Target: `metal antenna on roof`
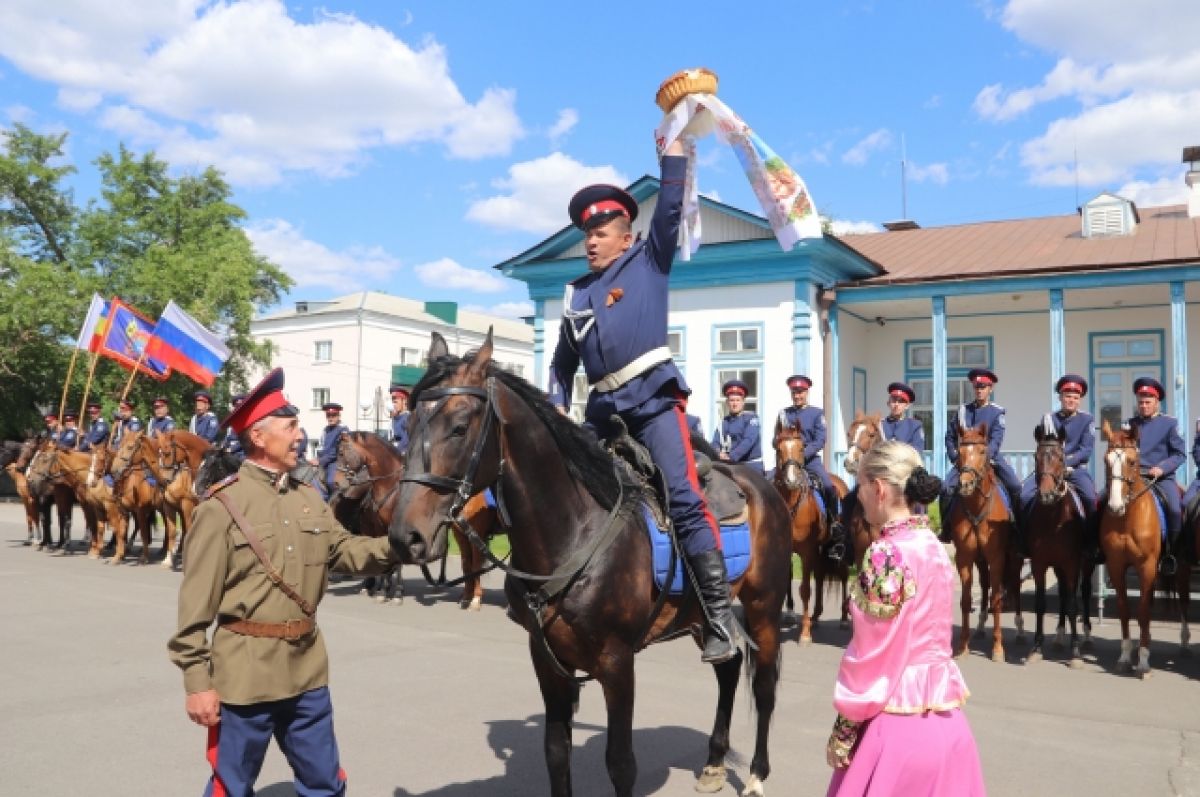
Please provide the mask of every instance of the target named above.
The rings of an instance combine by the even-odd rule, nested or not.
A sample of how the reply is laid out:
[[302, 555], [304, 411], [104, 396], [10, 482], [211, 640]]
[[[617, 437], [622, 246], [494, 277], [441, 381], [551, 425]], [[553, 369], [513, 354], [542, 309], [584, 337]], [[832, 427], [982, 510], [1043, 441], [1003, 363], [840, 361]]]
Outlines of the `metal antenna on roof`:
[[1078, 166], [1077, 141], [1073, 145], [1073, 158], [1074, 180], [1075, 191], [1076, 211], [1078, 212], [1081, 207], [1079, 197], [1079, 171]]
[[906, 173], [906, 143], [905, 136], [902, 132], [901, 137], [902, 150], [901, 169], [902, 210], [901, 219], [908, 219], [907, 208]]

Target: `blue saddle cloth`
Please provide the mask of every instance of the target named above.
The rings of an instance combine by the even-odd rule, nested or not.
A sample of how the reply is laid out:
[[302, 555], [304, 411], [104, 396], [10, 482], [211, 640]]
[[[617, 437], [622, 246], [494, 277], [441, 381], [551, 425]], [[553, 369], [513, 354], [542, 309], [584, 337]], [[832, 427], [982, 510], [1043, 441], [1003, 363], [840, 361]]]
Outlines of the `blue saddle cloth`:
[[[751, 551], [750, 529], [748, 521], [737, 525], [719, 525], [723, 553], [725, 557], [728, 578], [731, 582], [744, 575], [749, 566]], [[666, 582], [671, 556], [671, 540], [665, 531], [659, 528], [649, 508], [644, 503], [642, 508], [652, 547], [655, 584], [661, 590]], [[677, 559], [675, 571], [667, 592], [672, 595], [682, 594], [684, 582], [683, 562]]]

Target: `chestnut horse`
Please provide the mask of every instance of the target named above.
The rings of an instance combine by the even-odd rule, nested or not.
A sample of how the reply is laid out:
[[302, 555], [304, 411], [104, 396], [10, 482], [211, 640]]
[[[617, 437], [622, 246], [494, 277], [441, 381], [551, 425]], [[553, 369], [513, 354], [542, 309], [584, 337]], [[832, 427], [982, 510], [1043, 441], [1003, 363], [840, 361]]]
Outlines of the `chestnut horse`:
[[190, 526], [192, 516], [199, 501], [195, 488], [195, 478], [204, 456], [211, 446], [208, 440], [182, 429], [177, 429], [167, 432], [161, 432], [152, 437], [144, 437], [140, 451], [142, 459], [154, 476], [160, 491], [165, 530], [163, 569], [173, 569], [182, 557], [183, 540]]
[[[993, 619], [993, 643], [991, 656], [994, 662], [1004, 661], [1001, 616], [1005, 590], [1007, 557], [1010, 537], [1013, 531], [1009, 513], [1000, 494], [1002, 490], [988, 456], [988, 438], [986, 424], [971, 428], [959, 426], [958, 467], [960, 477], [956, 498], [943, 523], [951, 532], [955, 548], [955, 561], [962, 587], [960, 604], [962, 624], [956, 655], [965, 655], [969, 647], [973, 577], [974, 569], [978, 566], [981, 595], [981, 608], [977, 633], [982, 635], [989, 606]], [[1019, 599], [1016, 603], [1019, 614]]]
[[[776, 456], [774, 485], [787, 507], [790, 520], [791, 551], [800, 557], [802, 570], [800, 582], [801, 622], [799, 641], [804, 645], [812, 642], [812, 626], [818, 622], [823, 611], [825, 579], [827, 574], [836, 577], [842, 584], [844, 597], [848, 570], [847, 565], [836, 566], [827, 560], [821, 549], [829, 538], [829, 530], [810, 482], [811, 477], [803, 467], [805, 441], [800, 430], [788, 425], [781, 429], [773, 442]], [[842, 605], [841, 628], [849, 627], [848, 607], [843, 599]], [[812, 583], [817, 593], [810, 617], [809, 602], [812, 595]], [[791, 590], [789, 585], [787, 598], [790, 612]]]
[[30, 438], [21, 442], [13, 441], [5, 441], [4, 448], [6, 458], [15, 451], [15, 456], [4, 464], [3, 468], [9, 475], [13, 482], [25, 511], [27, 527], [27, 538], [24, 545], [33, 545], [38, 534], [39, 522], [38, 505], [29, 488], [26, 472], [37, 449], [37, 438]]
[[40, 550], [44, 547], [51, 547], [51, 508], [56, 508], [59, 524], [59, 541], [55, 547], [61, 551], [69, 551], [72, 509], [74, 501], [74, 493], [64, 482], [61, 474], [51, 467], [53, 453], [58, 450], [56, 442], [48, 438], [38, 441], [27, 471], [28, 489], [40, 513], [41, 533], [34, 550]]
[[[105, 561], [106, 564], [121, 564], [125, 556], [128, 536], [128, 517], [131, 513], [136, 522], [135, 531], [140, 533], [143, 543], [137, 564], [148, 564], [150, 560], [150, 547], [152, 539], [152, 526], [154, 514], [161, 506], [161, 491], [147, 479], [152, 475], [149, 460], [141, 452], [147, 437], [145, 432], [125, 429], [115, 453], [110, 460], [109, 471], [113, 478], [113, 491], [121, 508], [120, 519], [114, 530], [116, 545], [113, 556]], [[164, 537], [163, 557], [169, 558], [169, 549]]]
[[[865, 414], [858, 410], [847, 430], [847, 454], [843, 465], [847, 472], [856, 476], [859, 464], [864, 455], [885, 439], [883, 432], [880, 413]], [[845, 500], [853, 500], [854, 504], [850, 511], [848, 533], [852, 545], [853, 563], [861, 563], [862, 558], [870, 544], [879, 537], [878, 529], [873, 530], [867, 522], [857, 499], [857, 491], [853, 490]]]
[[110, 489], [103, 479], [97, 478], [97, 458], [103, 450], [102, 446], [90, 452], [60, 449], [51, 455], [50, 468], [72, 489], [83, 511], [88, 531], [88, 558], [98, 558], [106, 529], [110, 527], [114, 528], [119, 521], [120, 509]]
[[[356, 533], [374, 537], [386, 535], [394, 514], [400, 480], [404, 470], [404, 460], [394, 447], [373, 434], [366, 432], [343, 433], [338, 440], [335, 480], [336, 490], [330, 501], [331, 508], [340, 524]], [[464, 589], [459, 607], [479, 611], [482, 599], [482, 584], [480, 578], [481, 555], [456, 527], [453, 531], [461, 551]], [[489, 537], [496, 525], [495, 511], [487, 506], [485, 499], [479, 494], [471, 498], [464, 508], [464, 517], [482, 538]], [[384, 600], [403, 601], [403, 589], [398, 566], [384, 577]], [[372, 577], [363, 582], [368, 594], [374, 595], [376, 587]], [[401, 598], [393, 597], [398, 588]]]
[[1046, 571], [1053, 567], [1058, 586], [1059, 610], [1055, 647], [1062, 649], [1065, 621], [1070, 621], [1070, 667], [1075, 668], [1082, 666], [1080, 643], [1077, 633], [1076, 603], [1083, 555], [1084, 519], [1076, 505], [1076, 500], [1067, 478], [1064, 448], [1065, 432], [1039, 423], [1035, 428], [1035, 480], [1038, 488], [1037, 499], [1029, 516], [1027, 530], [1032, 574], [1035, 584], [1035, 603], [1036, 623], [1033, 645], [1026, 662], [1034, 662], [1043, 659], [1044, 617], [1046, 606]]
[[[404, 562], [427, 562], [445, 554], [447, 523], [461, 523], [460, 510], [468, 497], [491, 486], [509, 530], [512, 557], [505, 585], [513, 618], [529, 632], [531, 656], [545, 707], [544, 748], [553, 796], [571, 795], [571, 727], [581, 671], [600, 682], [608, 710], [606, 763], [617, 797], [631, 796], [638, 775], [633, 745], [634, 655], [648, 643], [699, 630], [703, 612], [691, 591], [682, 596], [663, 595], [654, 586], [651, 546], [642, 510], [643, 493], [591, 436], [546, 401], [544, 393], [492, 362], [493, 343], [490, 331], [481, 348], [465, 360], [449, 355], [445, 340], [434, 332], [429, 369], [414, 390], [407, 467], [389, 537]], [[768, 741], [779, 673], [779, 619], [790, 581], [790, 533], [787, 509], [777, 492], [756, 471], [717, 462], [712, 467], [731, 477], [747, 497], [753, 547], [747, 572], [730, 587], [743, 606], [748, 633], [758, 649], [753, 653], [753, 689], [758, 715], [758, 734], [744, 795], [761, 795], [769, 770]], [[724, 786], [729, 724], [743, 656], [741, 650], [732, 659], [715, 665], [720, 694], [706, 762], [697, 789], [715, 792]]]
[[[1115, 593], [1122, 634], [1121, 651], [1115, 667], [1118, 672], [1128, 672], [1132, 666], [1133, 641], [1130, 637], [1130, 612], [1126, 572], [1132, 566], [1138, 578], [1139, 596], [1137, 616], [1140, 632], [1136, 673], [1143, 679], [1149, 676], [1150, 636], [1150, 613], [1158, 562], [1162, 545], [1161, 530], [1151, 483], [1144, 479], [1139, 460], [1139, 444], [1137, 427], [1114, 431], [1106, 420], [1101, 428], [1108, 447], [1105, 457], [1108, 495], [1100, 514], [1099, 540], [1111, 584]], [[1173, 482], [1166, 489], [1178, 489]]]

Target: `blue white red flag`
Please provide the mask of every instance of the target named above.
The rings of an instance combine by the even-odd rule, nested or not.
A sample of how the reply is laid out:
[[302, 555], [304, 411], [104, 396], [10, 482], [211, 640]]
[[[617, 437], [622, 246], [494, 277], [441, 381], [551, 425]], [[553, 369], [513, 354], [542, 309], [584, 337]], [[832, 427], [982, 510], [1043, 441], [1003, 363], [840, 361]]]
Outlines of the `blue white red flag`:
[[230, 351], [222, 340], [171, 300], [161, 315], [149, 344], [150, 355], [206, 387], [211, 387], [230, 355]]

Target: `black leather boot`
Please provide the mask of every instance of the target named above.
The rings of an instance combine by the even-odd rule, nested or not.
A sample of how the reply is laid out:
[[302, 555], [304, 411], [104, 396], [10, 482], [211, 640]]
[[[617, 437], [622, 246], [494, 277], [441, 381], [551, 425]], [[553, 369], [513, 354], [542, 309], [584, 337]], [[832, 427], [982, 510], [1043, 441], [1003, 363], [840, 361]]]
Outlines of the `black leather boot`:
[[951, 500], [944, 494], [939, 496], [938, 501], [940, 524], [941, 529], [938, 535], [939, 541], [945, 544], [953, 542], [948, 520], [951, 507]]
[[829, 519], [830, 527], [830, 541], [826, 553], [826, 557], [835, 564], [840, 564], [845, 558], [847, 554], [847, 531], [840, 519], [832, 515]]
[[704, 636], [702, 661], [715, 664], [729, 660], [738, 653], [734, 638], [730, 593], [724, 557], [720, 550], [712, 550], [687, 558], [698, 593], [704, 605], [707, 621]]

